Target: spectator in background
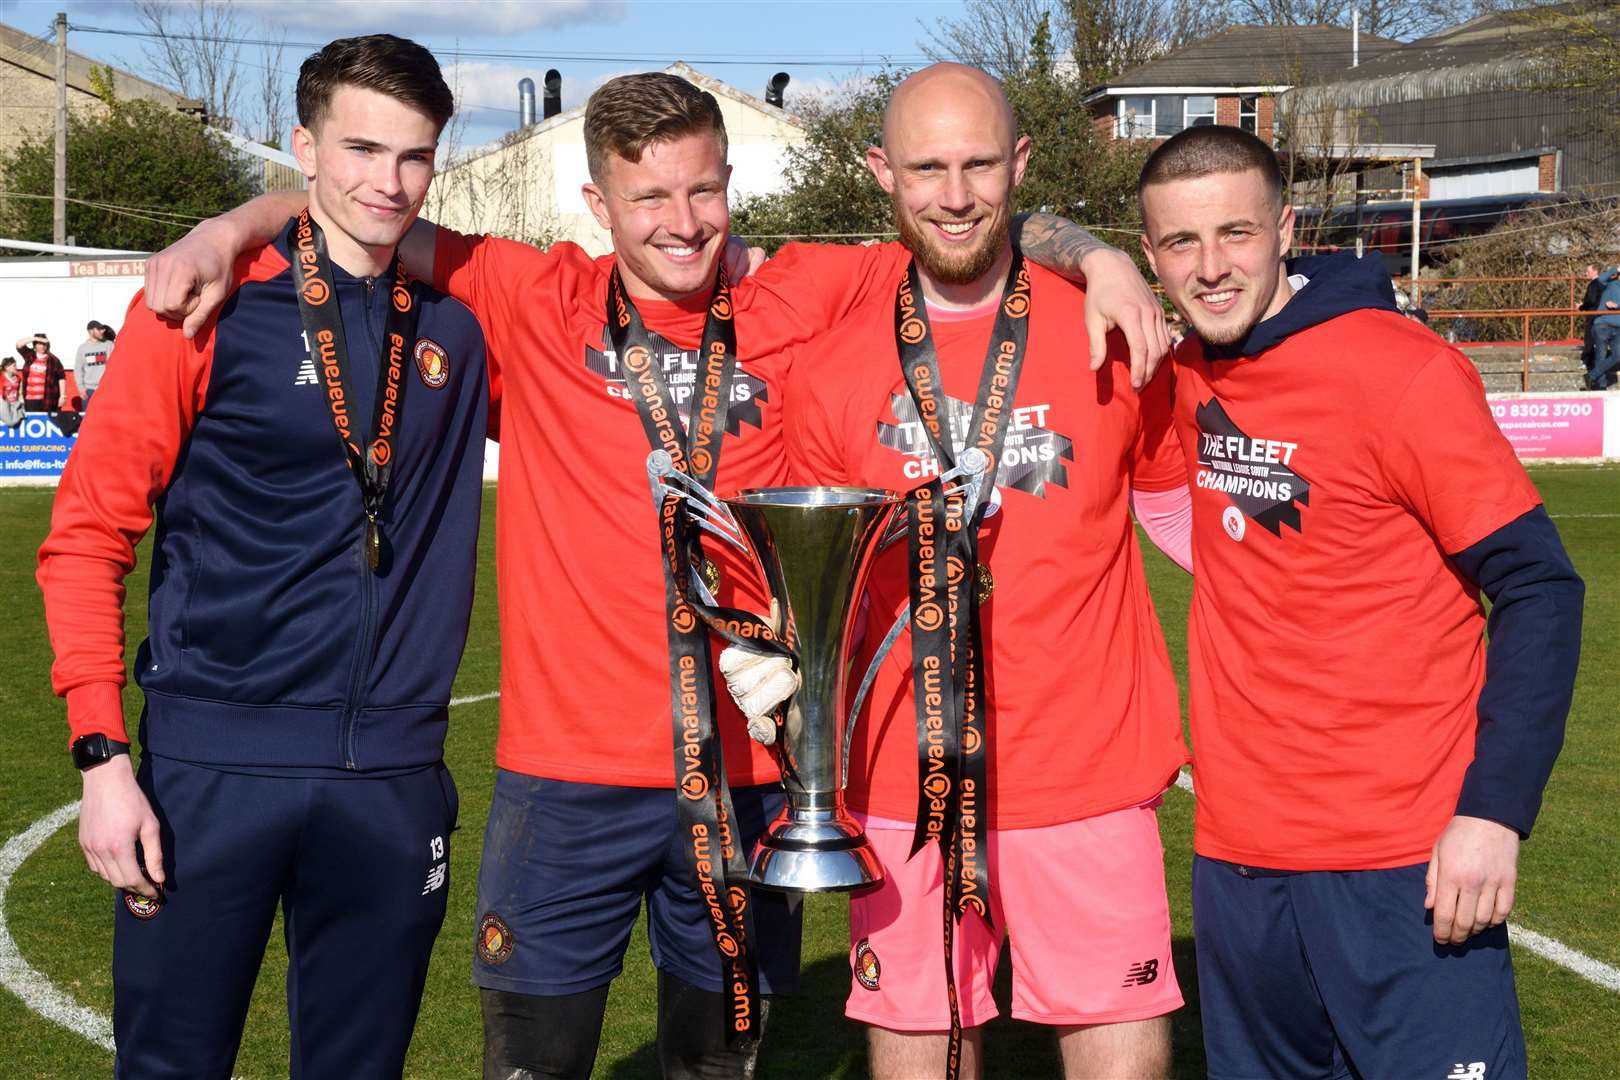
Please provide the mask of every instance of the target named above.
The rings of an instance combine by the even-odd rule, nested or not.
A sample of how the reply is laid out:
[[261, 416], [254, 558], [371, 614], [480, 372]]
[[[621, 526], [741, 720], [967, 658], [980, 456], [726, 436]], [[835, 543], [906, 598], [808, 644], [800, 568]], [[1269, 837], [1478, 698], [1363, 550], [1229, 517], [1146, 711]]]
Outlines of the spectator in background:
[[7, 357], [0, 363], [0, 424], [15, 430], [19, 428], [25, 416], [22, 398], [23, 381], [15, 358]]
[[1612, 268], [1595, 279], [1602, 287], [1596, 308], [1604, 312], [1590, 319], [1595, 350], [1593, 366], [1587, 377], [1587, 389], [1602, 391], [1614, 386], [1617, 380], [1616, 368], [1620, 366], [1620, 268]]
[[[1598, 311], [1603, 287], [1599, 280], [1600, 274], [1599, 267], [1594, 264], [1587, 264], [1583, 271], [1588, 283], [1578, 310], [1585, 311]], [[1584, 369], [1588, 374], [1592, 370], [1595, 360], [1594, 318], [1583, 319], [1583, 340], [1581, 360]]]
[[100, 382], [113, 347], [116, 334], [112, 328], [96, 320], [91, 320], [87, 325], [87, 340], [78, 347], [75, 362], [76, 381], [83, 398], [81, 411], [87, 411], [91, 399]]
[[20, 360], [25, 412], [53, 414], [60, 410], [65, 389], [66, 371], [60, 359], [51, 352], [48, 336], [43, 333], [36, 333], [30, 338], [22, 338], [15, 344]]

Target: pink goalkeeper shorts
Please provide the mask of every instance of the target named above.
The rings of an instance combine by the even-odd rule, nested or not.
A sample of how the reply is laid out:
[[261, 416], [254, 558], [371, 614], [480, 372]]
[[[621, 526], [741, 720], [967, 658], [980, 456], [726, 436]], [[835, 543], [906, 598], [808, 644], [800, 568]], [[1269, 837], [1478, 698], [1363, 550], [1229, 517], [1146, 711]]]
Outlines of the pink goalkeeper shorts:
[[[1171, 963], [1171, 931], [1155, 802], [1056, 826], [988, 832], [993, 929], [972, 912], [961, 920], [956, 938], [955, 967], [963, 1027], [979, 1026], [999, 1014], [990, 992], [1003, 939], [1010, 936], [1013, 965], [1012, 1016], [1025, 1021], [1057, 1026], [1115, 1023], [1161, 1016], [1184, 1004]], [[950, 1021], [943, 962], [941, 862], [937, 845], [930, 843], [909, 860], [912, 827], [874, 819], [865, 826], [886, 874], [879, 886], [852, 896], [850, 906], [852, 984], [845, 1014], [852, 1019], [897, 1031], [944, 1031]]]

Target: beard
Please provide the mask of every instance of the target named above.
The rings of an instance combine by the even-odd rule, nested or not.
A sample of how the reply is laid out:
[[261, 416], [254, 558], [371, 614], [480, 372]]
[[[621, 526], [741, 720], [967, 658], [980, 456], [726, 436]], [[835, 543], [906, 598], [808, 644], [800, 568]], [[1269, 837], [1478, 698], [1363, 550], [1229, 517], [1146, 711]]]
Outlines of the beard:
[[1250, 279], [1242, 292], [1245, 308], [1227, 313], [1218, 319], [1203, 312], [1196, 298], [1189, 298], [1185, 310], [1178, 309], [1191, 327], [1205, 344], [1216, 346], [1230, 346], [1242, 342], [1258, 324], [1266, 319], [1266, 312], [1275, 296], [1275, 289], [1268, 295], [1259, 295], [1264, 282]]
[[1205, 344], [1216, 346], [1232, 345], [1244, 339], [1258, 320], [1249, 323], [1237, 322], [1226, 325], [1213, 324], [1189, 315], [1188, 320], [1191, 327]]
[[946, 250], [927, 232], [926, 227], [913, 219], [901, 205], [897, 196], [891, 196], [900, 240], [916, 259], [922, 270], [935, 280], [945, 285], [966, 285], [978, 280], [993, 267], [1008, 238], [1008, 222], [1005, 215], [999, 217], [974, 246], [964, 251]]

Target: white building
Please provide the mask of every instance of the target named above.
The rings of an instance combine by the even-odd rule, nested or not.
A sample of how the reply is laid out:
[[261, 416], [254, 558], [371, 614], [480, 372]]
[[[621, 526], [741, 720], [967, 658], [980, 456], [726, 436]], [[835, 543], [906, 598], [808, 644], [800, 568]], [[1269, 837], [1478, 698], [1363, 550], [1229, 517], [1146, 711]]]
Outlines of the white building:
[[[610, 251], [611, 240], [587, 209], [580, 188], [589, 181], [584, 140], [584, 106], [580, 106], [518, 129], [496, 143], [463, 156], [446, 166], [435, 179], [423, 216], [463, 232], [496, 234], [545, 246], [556, 240], [570, 240], [596, 255]], [[729, 190], [732, 203], [743, 196], [774, 191], [782, 187], [785, 150], [805, 142], [805, 124], [788, 112], [678, 62], [666, 70], [715, 95], [727, 128], [732, 173]]]

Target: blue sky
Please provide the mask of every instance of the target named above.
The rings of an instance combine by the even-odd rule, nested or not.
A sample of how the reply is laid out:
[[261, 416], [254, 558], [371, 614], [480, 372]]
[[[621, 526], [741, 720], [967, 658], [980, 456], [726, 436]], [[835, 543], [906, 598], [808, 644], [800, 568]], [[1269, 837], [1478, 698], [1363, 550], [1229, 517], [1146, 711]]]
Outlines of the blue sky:
[[[925, 26], [962, 13], [962, 0], [778, 0], [774, 3], [713, 0], [263, 0], [236, 0], [234, 6], [243, 38], [266, 38], [284, 34], [288, 44], [280, 67], [289, 86], [309, 46], [338, 36], [385, 31], [412, 37], [431, 48], [447, 66], [467, 119], [461, 138], [469, 145], [487, 141], [516, 125], [517, 81], [527, 75], [539, 84], [546, 69], [556, 67], [564, 77], [564, 107], [578, 105], [603, 80], [623, 72], [661, 69], [677, 59], [759, 96], [772, 72], [787, 71], [792, 77], [786, 105], [885, 65], [915, 66], [924, 59]], [[40, 37], [49, 37], [55, 11], [68, 12], [70, 49], [151, 78], [155, 74], [144, 53], [151, 41], [130, 35], [142, 26], [128, 0], [0, 0], [0, 22]], [[257, 81], [265, 65], [260, 47], [247, 44], [239, 54], [243, 77]], [[177, 13], [190, 6], [192, 0], [170, 0]]]

